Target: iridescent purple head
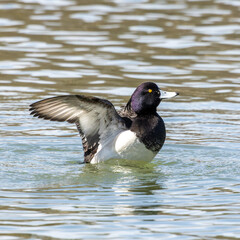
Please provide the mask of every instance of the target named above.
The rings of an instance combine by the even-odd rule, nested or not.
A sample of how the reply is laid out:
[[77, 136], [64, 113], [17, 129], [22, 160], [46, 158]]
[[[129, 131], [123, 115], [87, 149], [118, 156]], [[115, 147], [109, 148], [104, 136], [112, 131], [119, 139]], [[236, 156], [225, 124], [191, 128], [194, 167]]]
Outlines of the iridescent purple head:
[[127, 105], [137, 114], [146, 114], [155, 113], [158, 105], [159, 105], [162, 99], [166, 98], [170, 98], [175, 96], [179, 94], [178, 93], [172, 92], [165, 92], [159, 89], [159, 88], [155, 83], [151, 82], [144, 82], [136, 88], [136, 89], [132, 95]]

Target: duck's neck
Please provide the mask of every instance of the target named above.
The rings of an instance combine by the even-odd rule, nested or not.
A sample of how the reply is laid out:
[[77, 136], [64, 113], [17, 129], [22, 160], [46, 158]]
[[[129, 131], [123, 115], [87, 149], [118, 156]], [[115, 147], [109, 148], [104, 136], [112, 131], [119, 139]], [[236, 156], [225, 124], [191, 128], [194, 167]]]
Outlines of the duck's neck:
[[136, 133], [137, 136], [141, 142], [145, 144], [145, 145], [148, 149], [153, 151], [156, 152], [160, 150], [165, 140], [166, 135], [164, 122], [163, 121], [161, 117], [155, 112], [156, 113], [148, 114], [138, 114], [138, 116], [134, 119], [133, 120], [130, 130]]

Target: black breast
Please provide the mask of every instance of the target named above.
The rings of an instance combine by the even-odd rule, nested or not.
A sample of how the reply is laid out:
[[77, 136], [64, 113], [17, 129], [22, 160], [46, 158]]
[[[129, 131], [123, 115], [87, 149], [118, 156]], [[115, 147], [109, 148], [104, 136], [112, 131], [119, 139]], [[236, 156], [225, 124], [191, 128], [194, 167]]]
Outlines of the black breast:
[[166, 136], [165, 124], [164, 123], [162, 119], [158, 114], [155, 115], [139, 116], [134, 119], [130, 128], [131, 131], [135, 132], [141, 143], [142, 142], [146, 147], [146, 148], [154, 152], [158, 152], [162, 147], [164, 143]]

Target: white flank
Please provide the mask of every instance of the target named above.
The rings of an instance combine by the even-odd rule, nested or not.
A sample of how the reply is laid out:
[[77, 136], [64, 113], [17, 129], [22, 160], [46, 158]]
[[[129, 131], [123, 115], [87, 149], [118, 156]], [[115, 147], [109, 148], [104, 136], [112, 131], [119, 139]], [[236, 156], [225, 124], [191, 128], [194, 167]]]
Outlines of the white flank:
[[99, 145], [98, 150], [91, 162], [93, 164], [97, 163], [111, 159], [124, 159], [128, 160], [145, 161], [150, 161], [154, 158], [156, 154], [146, 148], [144, 144], [139, 141], [135, 133], [129, 130], [127, 130], [120, 133], [116, 136], [110, 140], [103, 146], [101, 144]]
[[115, 150], [118, 154], [120, 158], [125, 159], [131, 160], [150, 161], [153, 159], [156, 154], [146, 148], [144, 144], [139, 141], [135, 133], [129, 130], [126, 130], [118, 135], [115, 142]]

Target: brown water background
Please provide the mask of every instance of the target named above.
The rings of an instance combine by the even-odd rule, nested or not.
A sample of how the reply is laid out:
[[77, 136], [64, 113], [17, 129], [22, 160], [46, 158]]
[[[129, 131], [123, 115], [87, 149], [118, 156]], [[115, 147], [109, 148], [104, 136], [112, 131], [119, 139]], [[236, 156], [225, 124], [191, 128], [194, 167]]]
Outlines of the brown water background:
[[[110, 1], [84, 0], [1, 0], [0, 5], [0, 170], [0, 239], [185, 239], [240, 239], [240, 116], [240, 0], [155, 0], [114, 0]], [[137, 166], [111, 163], [94, 166], [79, 164], [83, 157], [81, 142], [75, 127], [69, 124], [43, 121], [29, 117], [28, 105], [40, 99], [63, 94], [85, 94], [109, 99], [118, 108], [125, 103], [137, 85], [145, 81], [154, 81], [164, 90], [180, 92], [180, 96], [172, 100], [162, 102], [158, 112], [164, 119], [167, 129], [167, 140], [162, 150], [150, 164]]]

